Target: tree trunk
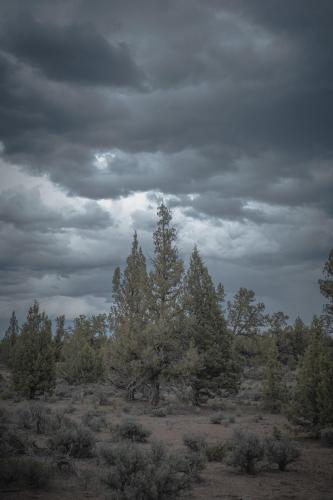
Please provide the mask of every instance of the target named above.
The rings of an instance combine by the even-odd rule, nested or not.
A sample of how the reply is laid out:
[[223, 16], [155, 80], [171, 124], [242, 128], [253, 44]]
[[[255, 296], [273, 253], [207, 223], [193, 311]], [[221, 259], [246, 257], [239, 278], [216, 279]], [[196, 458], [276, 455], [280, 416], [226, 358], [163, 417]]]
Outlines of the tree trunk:
[[156, 378], [152, 381], [151, 398], [151, 403], [153, 406], [157, 406], [160, 400], [160, 385], [159, 380], [160, 379]]

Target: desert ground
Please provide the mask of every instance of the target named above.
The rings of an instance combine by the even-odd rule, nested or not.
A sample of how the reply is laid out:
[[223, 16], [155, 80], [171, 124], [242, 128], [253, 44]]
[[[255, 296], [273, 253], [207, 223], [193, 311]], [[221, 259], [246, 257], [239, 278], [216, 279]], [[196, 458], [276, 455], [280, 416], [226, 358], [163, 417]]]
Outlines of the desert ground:
[[[162, 400], [159, 406], [163, 411], [153, 410], [149, 403], [140, 398], [130, 403], [108, 383], [74, 386], [59, 382], [52, 397], [39, 399], [38, 403], [52, 412], [61, 413], [80, 424], [88, 413], [95, 423], [90, 427], [96, 439], [96, 450], [102, 445], [111, 441], [111, 427], [122, 420], [131, 418], [151, 431], [149, 441], [157, 439], [173, 450], [184, 448], [183, 435], [190, 432], [204, 436], [209, 444], [228, 441], [236, 429], [254, 432], [262, 437], [271, 433], [274, 427], [291, 433], [287, 419], [281, 415], [275, 415], [263, 411], [260, 399], [260, 380], [247, 378], [243, 383], [239, 394], [234, 397], [210, 400], [203, 407], [194, 407], [181, 401], [170, 391], [163, 391]], [[182, 499], [265, 500], [301, 499], [306, 500], [333, 500], [333, 450], [322, 446], [319, 441], [304, 435], [292, 435], [301, 452], [301, 457], [284, 472], [263, 465], [256, 475], [250, 476], [242, 473], [223, 462], [208, 462], [200, 480], [194, 484], [191, 490], [183, 494]], [[43, 500], [77, 500], [88, 498], [99, 500], [107, 498], [107, 491], [101, 479], [105, 466], [98, 458], [98, 451], [94, 458], [72, 459], [69, 467], [62, 469], [54, 465], [52, 479], [47, 488], [23, 490], [15, 487], [1, 490], [1, 498], [8, 500], [38, 499]], [[17, 415], [29, 404], [11, 391], [9, 373], [2, 367], [1, 372], [1, 411], [13, 426]], [[36, 451], [46, 450], [48, 437], [25, 430]], [[221, 418], [220, 425], [211, 423], [211, 419], [218, 414]], [[139, 446], [150, 446], [146, 443]]]

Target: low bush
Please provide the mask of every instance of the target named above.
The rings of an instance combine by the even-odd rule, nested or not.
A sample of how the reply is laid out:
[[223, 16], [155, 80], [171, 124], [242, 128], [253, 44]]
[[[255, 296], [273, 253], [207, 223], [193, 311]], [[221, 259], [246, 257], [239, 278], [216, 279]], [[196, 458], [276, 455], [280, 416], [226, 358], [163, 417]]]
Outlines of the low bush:
[[240, 431], [236, 431], [233, 436], [233, 437], [229, 443], [229, 447], [230, 453], [228, 459], [228, 463], [233, 466], [240, 468], [244, 472], [248, 474], [255, 474], [256, 472], [257, 464], [264, 458], [264, 446], [259, 437], [251, 433], [245, 433]]
[[299, 450], [292, 442], [288, 437], [281, 436], [273, 436], [266, 439], [265, 442], [265, 452], [269, 463], [273, 464], [277, 464], [280, 471], [286, 470], [288, 464], [292, 463], [299, 458], [300, 454]]
[[223, 418], [224, 418], [222, 413], [216, 413], [210, 417], [210, 423], [214, 424], [218, 424], [218, 425], [222, 423]]
[[28, 488], [41, 488], [47, 486], [51, 475], [51, 470], [49, 466], [43, 462], [29, 457], [24, 457], [16, 458], [13, 457], [0, 460], [0, 484], [7, 487], [12, 485]]
[[16, 414], [16, 423], [20, 429], [26, 429], [38, 434], [51, 434], [57, 431], [62, 427], [73, 427], [74, 423], [69, 418], [65, 416], [64, 412], [58, 412], [52, 413], [51, 409], [42, 406], [38, 404], [31, 404], [18, 410]]
[[326, 446], [327, 447], [333, 447], [333, 428], [324, 428], [326, 429], [322, 429], [320, 433], [320, 438], [322, 445]]
[[214, 444], [207, 446], [206, 450], [206, 454], [208, 462], [222, 462], [225, 456], [226, 452], [225, 446], [223, 442], [218, 442]]
[[0, 426], [0, 456], [2, 457], [10, 455], [21, 455], [25, 453], [28, 445], [27, 439], [19, 434], [16, 430], [9, 428], [6, 426]]
[[118, 424], [113, 428], [113, 436], [115, 440], [129, 440], [133, 442], [142, 442], [140, 443], [146, 442], [151, 433], [152, 432], [145, 428], [139, 423], [134, 420], [128, 418], [128, 419], [124, 420]]
[[103, 415], [102, 415], [95, 411], [88, 411], [82, 418], [82, 422], [84, 426], [89, 427], [92, 431], [97, 432], [99, 432], [106, 427], [106, 421]]
[[193, 479], [193, 464], [190, 463], [190, 459], [183, 454], [170, 453], [161, 443], [153, 443], [151, 449], [144, 450], [134, 443], [126, 442], [128, 443], [120, 443], [110, 448], [104, 448], [102, 454], [104, 459], [111, 468], [102, 481], [111, 489], [109, 500], [131, 500], [135, 499], [156, 500], [161, 500], [174, 499], [179, 497], [180, 493], [189, 488]]
[[205, 451], [207, 448], [207, 443], [206, 439], [203, 435], [199, 434], [187, 433], [183, 435], [183, 441], [184, 445], [192, 451], [197, 453], [201, 453], [201, 452], [205, 453]]
[[163, 418], [167, 416], [167, 412], [165, 408], [161, 407], [157, 408], [154, 408], [151, 413], [152, 416], [156, 417]]
[[88, 458], [94, 456], [95, 442], [94, 436], [89, 429], [79, 426], [80, 427], [66, 428], [61, 428], [49, 441], [49, 445], [51, 450], [76, 458]]

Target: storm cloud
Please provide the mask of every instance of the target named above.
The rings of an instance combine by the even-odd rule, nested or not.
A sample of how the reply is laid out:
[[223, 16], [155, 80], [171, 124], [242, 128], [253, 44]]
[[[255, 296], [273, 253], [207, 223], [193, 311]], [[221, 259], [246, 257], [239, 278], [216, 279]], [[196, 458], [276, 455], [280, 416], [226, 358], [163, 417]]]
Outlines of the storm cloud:
[[230, 296], [241, 286], [252, 287], [271, 309], [281, 308], [293, 317], [299, 313], [308, 321], [313, 313], [320, 313], [322, 301], [316, 284], [332, 244], [333, 62], [332, 1], [295, 2], [230, 0], [185, 2], [177, 0], [132, 2], [116, 0], [32, 1], [23, 5], [19, 0], [2, 1], [0, 8], [0, 126], [2, 187], [0, 192], [2, 301], [0, 318], [8, 318], [11, 308], [24, 309], [34, 295], [55, 313], [63, 306], [72, 315], [75, 306], [88, 313], [109, 308], [111, 275], [115, 265], [123, 262], [129, 248], [132, 230], [137, 229], [148, 257], [152, 255], [151, 238], [157, 203], [163, 197], [173, 209], [179, 233], [179, 245], [186, 259], [194, 243], [198, 243], [216, 280], [222, 280]]

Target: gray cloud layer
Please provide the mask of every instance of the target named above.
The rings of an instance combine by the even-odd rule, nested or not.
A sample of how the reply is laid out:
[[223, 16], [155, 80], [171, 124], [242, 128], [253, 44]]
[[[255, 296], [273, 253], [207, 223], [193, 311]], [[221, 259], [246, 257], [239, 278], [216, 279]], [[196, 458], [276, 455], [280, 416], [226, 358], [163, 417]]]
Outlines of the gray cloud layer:
[[[243, 256], [233, 258], [233, 277], [228, 278], [229, 290], [234, 291], [247, 265], [253, 266], [252, 286], [260, 289], [262, 265], [276, 269], [272, 281], [289, 266], [299, 265], [312, 282], [303, 310], [316, 309], [320, 302], [312, 276], [318, 274], [332, 244], [333, 70], [332, 1], [311, 2], [249, 1], [239, 0], [181, 2], [177, 0], [132, 2], [116, 0], [45, 1], [33, 0], [24, 6], [17, 0], [3, 0], [0, 9], [0, 139], [4, 145], [3, 161], [21, 166], [28, 175], [45, 175], [69, 196], [85, 197], [85, 208], [69, 213], [64, 210], [44, 207], [38, 191], [6, 190], [1, 193], [0, 211], [5, 249], [10, 258], [3, 263], [3, 273], [27, 280], [30, 268], [37, 272], [38, 261], [44, 273], [69, 273], [73, 283], [87, 270], [96, 267], [96, 281], [89, 275], [80, 293], [108, 298], [104, 286], [98, 287], [99, 271], [104, 264], [111, 273], [112, 262], [102, 251], [82, 257], [69, 243], [71, 238], [90, 239], [89, 253], [103, 248], [100, 233], [124, 256], [123, 239], [116, 231], [117, 214], [110, 214], [96, 202], [101, 199], [119, 199], [137, 192], [165, 193], [172, 206], [182, 211], [189, 220], [225, 227], [225, 223], [235, 223], [241, 232], [255, 231], [258, 245], [268, 240], [273, 242], [269, 251], [254, 252], [248, 247], [248, 260]], [[132, 222], [142, 226], [148, 237], [153, 218], [137, 207]], [[221, 247], [219, 266], [213, 263], [215, 276], [223, 278], [220, 270], [230, 264]], [[21, 255], [8, 250], [17, 244], [28, 251]], [[15, 304], [15, 285], [7, 289]], [[59, 292], [76, 295], [71, 287]], [[269, 295], [268, 283], [260, 292]], [[286, 276], [281, 286], [289, 287]], [[111, 234], [121, 239], [116, 244]]]

